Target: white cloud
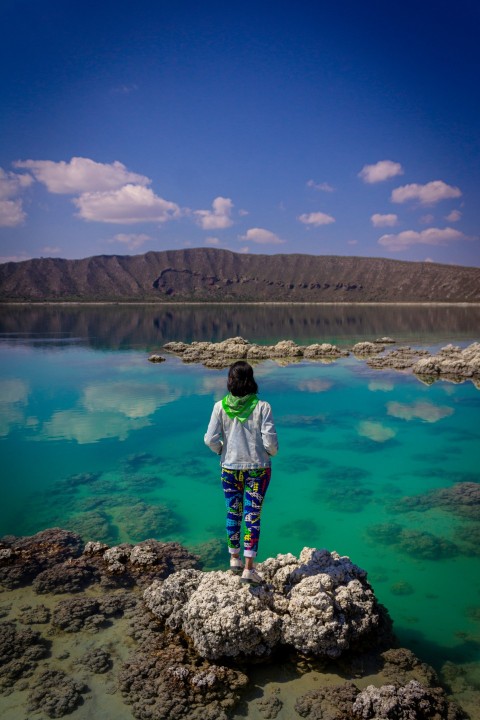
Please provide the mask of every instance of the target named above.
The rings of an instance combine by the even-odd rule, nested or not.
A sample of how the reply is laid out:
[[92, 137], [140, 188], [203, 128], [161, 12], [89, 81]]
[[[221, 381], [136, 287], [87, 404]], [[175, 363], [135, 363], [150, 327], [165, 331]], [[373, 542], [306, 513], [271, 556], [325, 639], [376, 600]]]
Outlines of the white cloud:
[[24, 406], [27, 402], [29, 393], [29, 388], [25, 381], [14, 378], [12, 379], [8, 379], [0, 380], [0, 405], [15, 403], [20, 403]]
[[417, 401], [411, 404], [403, 403], [392, 401], [387, 404], [387, 413], [391, 416], [409, 421], [417, 418], [429, 423], [433, 423], [451, 415], [454, 413], [454, 409], [447, 406], [439, 406], [427, 401]]
[[397, 234], [391, 234], [383, 235], [378, 241], [378, 243], [392, 251], [400, 251], [405, 249], [414, 244], [424, 244], [438, 246], [442, 246], [451, 241], [462, 240], [468, 239], [464, 234], [452, 228], [446, 228], [442, 229], [434, 228], [430, 228], [420, 232], [410, 230], [401, 232]]
[[458, 187], [451, 186], [440, 180], [436, 180], [423, 185], [414, 183], [399, 187], [393, 190], [391, 194], [391, 201], [395, 203], [403, 203], [410, 200], [418, 200], [421, 205], [432, 205], [442, 200], [461, 197], [462, 193]]
[[380, 214], [376, 213], [371, 216], [371, 222], [374, 227], [380, 227], [395, 226], [398, 221], [398, 216], [395, 214]]
[[0, 264], [2, 264], [10, 262], [19, 262], [31, 259], [31, 256], [28, 255], [24, 252], [19, 255], [13, 256], [0, 256]]
[[33, 178], [27, 174], [19, 174], [11, 172], [6, 172], [0, 167], [0, 199], [7, 199], [16, 197], [21, 191], [32, 184]]
[[0, 436], [4, 437], [9, 434], [10, 430], [13, 425], [24, 423], [24, 411], [23, 406], [27, 405], [29, 392], [29, 387], [23, 380], [14, 378], [15, 379], [8, 379], [0, 380]]
[[318, 226], [330, 224], [335, 222], [335, 218], [325, 213], [321, 212], [314, 212], [310, 213], [305, 213], [299, 216], [297, 219], [304, 224], [309, 225]]
[[404, 174], [401, 164], [390, 160], [383, 160], [371, 165], [365, 165], [357, 175], [366, 183], [371, 184], [384, 181], [393, 177]]
[[25, 221], [26, 215], [23, 210], [21, 198], [14, 200], [0, 200], [0, 226], [5, 227], [15, 227], [22, 224]]
[[[274, 233], [268, 230], [260, 228], [252, 228], [247, 231], [245, 235], [241, 236], [240, 235], [240, 239], [247, 242], [252, 242], [260, 244], [281, 244], [285, 242]], [[248, 252], [248, 248], [242, 251]]]
[[149, 235], [142, 233], [118, 233], [108, 240], [109, 243], [120, 243], [126, 245], [128, 249], [133, 250], [138, 248], [146, 242], [153, 240]]
[[370, 391], [374, 392], [378, 391], [385, 392], [391, 392], [394, 388], [394, 383], [387, 381], [383, 381], [373, 380], [368, 383], [368, 387]]
[[43, 253], [49, 256], [57, 255], [61, 252], [61, 248], [57, 246], [44, 246], [42, 249], [42, 253]]
[[314, 188], [316, 190], [326, 192], [334, 192], [335, 188], [328, 183], [327, 182], [317, 183], [312, 179], [311, 179], [306, 183], [308, 187]]
[[105, 438], [116, 438], [121, 441], [126, 440], [130, 432], [149, 426], [152, 421], [142, 417], [126, 417], [114, 412], [102, 412], [86, 415], [84, 409], [71, 409], [54, 413], [50, 420], [44, 423], [42, 431], [35, 439], [44, 440], [56, 440], [61, 439], [74, 440], [79, 444], [95, 443]]
[[213, 237], [208, 237], [205, 239], [205, 243], [211, 245], [216, 245], [220, 244], [220, 242], [219, 238]]
[[151, 189], [138, 185], [129, 184], [119, 189], [103, 192], [87, 192], [72, 200], [78, 209], [78, 216], [82, 219], [101, 222], [125, 224], [144, 222], [157, 222], [162, 223], [180, 216], [181, 212], [179, 206], [156, 195]]
[[239, 252], [243, 254], [248, 254], [249, 252], [249, 247], [247, 246], [242, 246], [244, 247], [240, 248]]
[[358, 244], [358, 240], [354, 239], [350, 240], [349, 241], [348, 239], [347, 244], [352, 245], [356, 245]]
[[458, 222], [461, 218], [462, 217], [462, 213], [458, 210], [452, 210], [446, 217], [445, 219], [450, 222]]
[[244, 217], [249, 215], [249, 211], [248, 211], [245, 209], [240, 209], [238, 212], [239, 216]]
[[21, 199], [17, 197], [25, 188], [32, 184], [33, 178], [27, 174], [19, 174], [11, 172], [6, 172], [0, 167], [0, 226], [5, 227], [15, 227], [22, 224], [26, 218]]
[[382, 443], [387, 441], [394, 437], [396, 433], [393, 429], [383, 426], [381, 423], [372, 421], [363, 421], [359, 423], [357, 431], [360, 436], [366, 437], [376, 442], [380, 442]]
[[18, 161], [14, 163], [15, 167], [29, 169], [36, 179], [45, 185], [51, 193], [62, 194], [77, 194], [116, 190], [127, 184], [131, 184], [143, 186], [149, 185], [151, 181], [148, 177], [128, 171], [126, 167], [120, 162], [116, 161], [110, 164], [98, 163], [88, 158], [74, 157], [68, 162], [63, 161], [57, 162], [46, 160], [32, 160]]
[[308, 379], [299, 381], [297, 386], [299, 390], [303, 392], [316, 393], [325, 392], [329, 390], [333, 385], [333, 383], [327, 380], [320, 379]]
[[214, 230], [223, 229], [231, 226], [233, 222], [230, 216], [233, 208], [233, 203], [230, 199], [219, 196], [213, 201], [212, 205], [213, 211], [207, 210], [202, 210], [194, 211], [194, 215], [196, 215], [198, 224], [205, 230]]
[[431, 263], [435, 261], [432, 258], [428, 257], [427, 256], [424, 260], [424, 262], [428, 262]]
[[166, 384], [157, 384], [153, 386], [134, 381], [129, 382], [112, 382], [98, 385], [92, 384], [85, 388], [82, 401], [85, 408], [91, 412], [117, 412], [129, 418], [137, 418], [146, 417], [153, 414], [157, 408], [175, 400], [181, 394], [179, 390], [173, 390]]
[[419, 218], [419, 222], [422, 224], [427, 225], [431, 224], [434, 220], [434, 215], [430, 214], [425, 214], [427, 215], [424, 215]]

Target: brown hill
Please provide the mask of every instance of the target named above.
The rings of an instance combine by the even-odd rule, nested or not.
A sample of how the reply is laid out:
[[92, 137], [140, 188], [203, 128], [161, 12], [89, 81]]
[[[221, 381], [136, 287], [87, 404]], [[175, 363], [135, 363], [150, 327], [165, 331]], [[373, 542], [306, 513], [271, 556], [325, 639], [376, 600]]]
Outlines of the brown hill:
[[134, 256], [98, 256], [77, 260], [51, 258], [30, 260], [0, 265], [0, 300], [5, 301], [211, 301], [351, 302], [480, 302], [480, 268], [374, 258], [330, 256], [237, 254], [226, 250], [197, 248], [191, 249], [155, 252]]

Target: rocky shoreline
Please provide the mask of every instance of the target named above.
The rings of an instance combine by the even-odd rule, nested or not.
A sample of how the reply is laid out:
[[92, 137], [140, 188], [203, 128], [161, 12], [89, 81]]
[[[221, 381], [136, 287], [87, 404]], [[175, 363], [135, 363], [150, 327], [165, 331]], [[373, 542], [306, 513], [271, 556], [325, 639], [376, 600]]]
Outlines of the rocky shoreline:
[[[480, 389], [480, 343], [476, 342], [463, 349], [450, 344], [442, 348], [435, 354], [431, 354], [428, 350], [402, 346], [389, 349], [396, 341], [388, 337], [376, 339], [372, 342], [359, 342], [347, 350], [328, 343], [300, 345], [291, 340], [282, 340], [274, 345], [259, 345], [248, 341], [241, 337], [233, 337], [217, 343], [207, 341], [187, 343], [174, 341], [163, 345], [164, 350], [178, 356], [186, 363], [200, 363], [209, 368], [226, 368], [234, 361], [244, 359], [254, 364], [266, 360], [273, 360], [283, 365], [305, 360], [310, 361], [331, 362], [352, 354], [357, 358], [363, 360], [373, 369], [389, 369], [412, 372], [420, 381], [430, 384], [440, 379], [458, 383], [469, 380]], [[148, 358], [152, 362], [162, 362], [166, 359], [161, 354], [153, 354]]]
[[[245, 586], [229, 571], [204, 571], [200, 559], [177, 543], [163, 543], [153, 540], [111, 547], [98, 542], [86, 542], [74, 532], [53, 528], [29, 537], [6, 536], [0, 540], [0, 707], [3, 718], [46, 717], [57, 718], [74, 712], [74, 717], [131, 718], [158, 720], [225, 720], [238, 717], [335, 719], [406, 718], [458, 720], [468, 716], [449, 699], [434, 670], [406, 649], [396, 647], [388, 611], [379, 604], [365, 572], [344, 555], [305, 547], [298, 558], [288, 553], [258, 564], [266, 583], [258, 587]], [[296, 695], [287, 697], [279, 685], [272, 688], [272, 679], [289, 676]], [[270, 681], [258, 682], [261, 674]]]

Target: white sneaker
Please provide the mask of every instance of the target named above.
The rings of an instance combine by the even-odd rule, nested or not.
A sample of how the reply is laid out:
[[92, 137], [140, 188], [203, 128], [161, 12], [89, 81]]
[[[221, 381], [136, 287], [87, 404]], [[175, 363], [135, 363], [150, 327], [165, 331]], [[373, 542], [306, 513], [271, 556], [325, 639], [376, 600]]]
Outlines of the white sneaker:
[[262, 584], [264, 581], [263, 579], [254, 568], [249, 570], [245, 568], [243, 571], [241, 578], [240, 577], [241, 582], [248, 583], [254, 585]]
[[230, 568], [234, 573], [238, 574], [244, 569], [244, 565], [241, 559], [238, 557], [231, 556], [230, 559]]

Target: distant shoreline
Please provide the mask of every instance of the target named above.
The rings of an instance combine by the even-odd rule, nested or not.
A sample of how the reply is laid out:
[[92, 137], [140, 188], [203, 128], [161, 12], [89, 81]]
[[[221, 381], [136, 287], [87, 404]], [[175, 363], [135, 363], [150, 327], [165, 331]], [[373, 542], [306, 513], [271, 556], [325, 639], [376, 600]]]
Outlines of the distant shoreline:
[[455, 307], [480, 307], [480, 302], [454, 302], [428, 301], [424, 302], [418, 301], [409, 301], [403, 302], [399, 301], [357, 302], [318, 302], [296, 301], [241, 301], [237, 302], [225, 301], [171, 301], [163, 302], [141, 301], [15, 301], [1, 300], [0, 306], [25, 306], [29, 307], [50, 306], [155, 306], [161, 307], [198, 305], [203, 307], [214, 306], [237, 306], [242, 305], [251, 306], [350, 306], [376, 307], [381, 306], [397, 306], [406, 307], [410, 306]]

